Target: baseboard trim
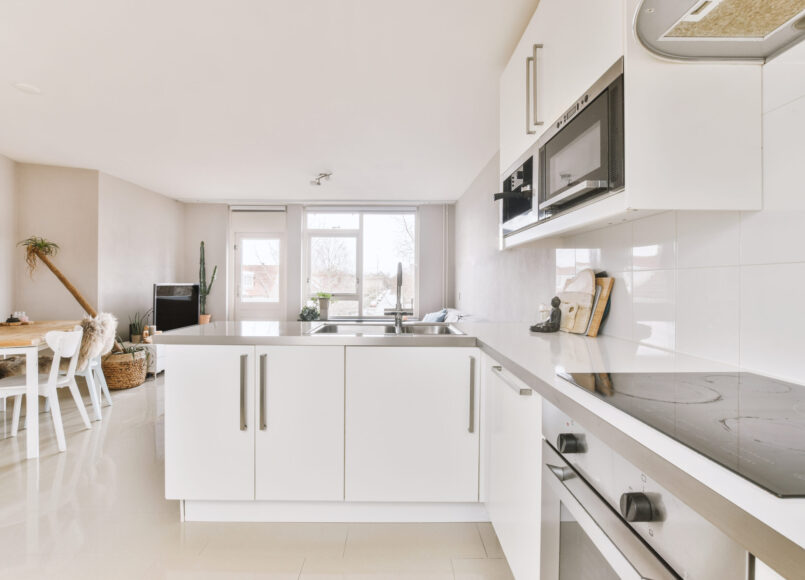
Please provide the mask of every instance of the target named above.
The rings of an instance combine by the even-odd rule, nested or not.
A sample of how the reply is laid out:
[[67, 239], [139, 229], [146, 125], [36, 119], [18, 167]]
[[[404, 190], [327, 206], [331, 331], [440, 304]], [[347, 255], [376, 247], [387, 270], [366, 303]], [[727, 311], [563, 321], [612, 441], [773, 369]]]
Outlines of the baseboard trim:
[[184, 521], [209, 522], [307, 522], [311, 523], [334, 522], [426, 523], [447, 522], [488, 522], [489, 518], [484, 503], [407, 503], [309, 502], [235, 501], [212, 501], [184, 500]]

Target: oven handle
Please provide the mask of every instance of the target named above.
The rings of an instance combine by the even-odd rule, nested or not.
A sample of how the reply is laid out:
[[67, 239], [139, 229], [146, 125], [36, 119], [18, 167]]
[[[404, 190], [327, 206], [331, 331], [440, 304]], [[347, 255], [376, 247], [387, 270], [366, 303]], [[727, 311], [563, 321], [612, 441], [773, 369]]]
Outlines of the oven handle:
[[549, 486], [621, 579], [648, 580], [680, 579], [643, 541], [587, 483], [547, 442], [543, 440], [543, 458], [545, 463], [543, 477], [544, 484]]
[[585, 180], [569, 188], [560, 194], [540, 203], [538, 207], [542, 210], [570, 200], [585, 193], [599, 189], [608, 187], [608, 181], [602, 180]]

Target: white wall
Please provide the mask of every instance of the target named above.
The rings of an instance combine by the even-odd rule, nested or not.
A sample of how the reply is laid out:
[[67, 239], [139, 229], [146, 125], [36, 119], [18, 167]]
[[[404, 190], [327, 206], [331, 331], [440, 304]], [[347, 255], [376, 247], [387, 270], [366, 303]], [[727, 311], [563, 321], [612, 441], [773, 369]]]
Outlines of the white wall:
[[15, 262], [22, 254], [21, 250], [17, 251], [15, 247], [17, 242], [16, 235], [15, 163], [4, 156], [0, 156], [0, 208], [3, 208], [0, 212], [0, 319], [5, 320], [16, 308], [14, 304], [14, 282]]
[[207, 301], [207, 309], [213, 320], [227, 320], [227, 279], [229, 206], [222, 204], [184, 204], [184, 233], [181, 281], [195, 283], [199, 282], [199, 260], [200, 242], [205, 241], [205, 252], [208, 281], [212, 273], [214, 266], [218, 266], [217, 277]]
[[128, 319], [136, 312], [144, 313], [153, 306], [153, 283], [182, 281], [184, 254], [184, 208], [182, 203], [118, 178], [101, 173], [99, 177], [98, 227], [99, 283], [101, 308], [118, 316], [120, 334], [125, 338], [128, 334]]
[[498, 251], [498, 210], [491, 196], [499, 190], [498, 171], [499, 162], [497, 154], [487, 164], [455, 206], [455, 307], [478, 319], [500, 321], [526, 321], [535, 319], [539, 303], [549, 301], [554, 291], [554, 270], [556, 241], [551, 240], [532, 243], [504, 252]]
[[[84, 296], [90, 305], [97, 307], [99, 294], [98, 273], [98, 171], [29, 164], [16, 165], [16, 204], [17, 216], [16, 239], [20, 240], [32, 236], [41, 236], [59, 244], [61, 249], [53, 260], [56, 265]], [[78, 319], [84, 315], [84, 311], [64, 287], [46, 267], [40, 264], [32, 279], [28, 276], [21, 249], [15, 252], [14, 266], [16, 278], [14, 308], [25, 311], [33, 320]]]
[[503, 252], [495, 251], [497, 215], [490, 196], [498, 185], [494, 159], [456, 205], [456, 291], [458, 307], [480, 317], [495, 320], [534, 321], [537, 303], [546, 302], [567, 277], [584, 268], [604, 269], [616, 278], [611, 315], [602, 333], [742, 366], [746, 369], [801, 382], [805, 372], [805, 342], [801, 330], [805, 323], [805, 226], [805, 196], [800, 177], [805, 145], [801, 135], [805, 120], [805, 44], [764, 66], [764, 210], [756, 212], [667, 212], [633, 222]]
[[452, 306], [452, 293], [448, 293], [452, 285], [453, 269], [449, 263], [451, 241], [453, 237], [450, 228], [450, 215], [452, 206], [440, 204], [419, 206], [417, 214], [418, 258], [418, 278], [417, 282], [418, 294], [418, 312], [420, 316], [440, 309], [445, 306]]

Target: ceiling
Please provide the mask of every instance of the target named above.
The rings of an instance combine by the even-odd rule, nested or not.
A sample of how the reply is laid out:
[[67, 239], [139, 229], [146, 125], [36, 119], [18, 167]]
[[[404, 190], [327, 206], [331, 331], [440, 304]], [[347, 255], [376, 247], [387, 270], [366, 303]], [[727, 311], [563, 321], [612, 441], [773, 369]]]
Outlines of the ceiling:
[[[97, 169], [178, 199], [229, 201], [276, 200], [456, 200], [498, 149], [498, 78], [539, 0], [405, 0], [225, 0], [4, 0], [0, 5], [0, 153], [19, 161]], [[334, 171], [332, 179], [318, 188], [309, 181], [322, 171]], [[33, 95], [16, 89], [14, 83], [34, 84], [42, 93]]]

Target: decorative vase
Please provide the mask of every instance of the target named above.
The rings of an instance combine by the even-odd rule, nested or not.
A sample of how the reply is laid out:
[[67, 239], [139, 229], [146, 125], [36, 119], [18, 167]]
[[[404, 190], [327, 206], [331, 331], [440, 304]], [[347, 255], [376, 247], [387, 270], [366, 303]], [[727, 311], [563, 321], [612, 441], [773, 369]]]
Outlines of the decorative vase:
[[320, 320], [328, 320], [329, 309], [330, 299], [328, 298], [318, 298], [319, 307], [320, 315]]
[[210, 323], [211, 319], [211, 314], [200, 314], [199, 317], [199, 325], [204, 325]]
[[130, 337], [130, 341], [134, 344], [140, 344], [142, 341], [142, 335], [140, 334], [131, 334]]

